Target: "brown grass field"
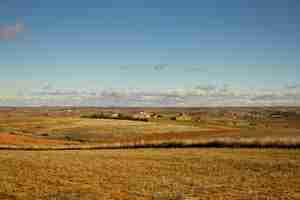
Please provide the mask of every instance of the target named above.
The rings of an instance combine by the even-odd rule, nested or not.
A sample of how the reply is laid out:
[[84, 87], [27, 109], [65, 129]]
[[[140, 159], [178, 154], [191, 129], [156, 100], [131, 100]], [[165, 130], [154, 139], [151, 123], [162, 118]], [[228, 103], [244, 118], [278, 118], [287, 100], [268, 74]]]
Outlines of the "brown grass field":
[[[0, 200], [20, 199], [73, 200], [85, 199], [142, 200], [186, 200], [211, 199], [300, 199], [300, 123], [299, 108], [0, 108]], [[155, 112], [166, 116], [161, 119], [152, 119], [147, 122], [126, 120], [81, 118], [81, 116], [106, 111], [130, 114], [146, 110], [148, 112]], [[192, 120], [169, 120], [179, 112], [183, 112], [193, 117]], [[279, 111], [285, 114], [279, 116], [271, 117], [271, 113]], [[248, 113], [258, 112], [259, 118], [253, 117]]]
[[103, 199], [145, 200], [220, 199], [300, 199], [300, 150], [262, 149], [224, 149], [157, 149], [123, 150], [65, 151], [1, 151], [0, 158], [0, 199], [22, 199], [33, 200], [37, 199], [56, 200]]
[[[0, 111], [0, 145], [14, 145], [18, 144], [24, 146], [33, 144], [36, 145], [72, 145], [76, 144], [80, 145], [122, 143], [120, 144], [169, 142], [194, 143], [203, 143], [204, 140], [212, 142], [212, 140], [223, 141], [241, 141], [253, 141], [263, 141], [259, 143], [286, 143], [289, 139], [293, 148], [298, 143], [300, 134], [300, 115], [275, 119], [268, 117], [261, 119], [251, 119], [239, 117], [233, 119], [228, 113], [233, 111], [238, 114], [248, 112], [259, 111], [263, 114], [270, 111], [253, 108], [231, 108], [215, 110], [217, 109], [186, 109], [186, 113], [188, 113], [196, 119], [201, 117], [201, 120], [181, 121], [174, 121], [166, 119], [152, 120], [148, 122], [108, 119], [96, 119], [82, 118], [79, 116], [90, 113], [96, 113], [105, 110], [104, 108], [72, 108], [72, 110], [65, 108], [2, 108]], [[174, 115], [183, 109], [153, 109], [151, 111], [169, 116]], [[110, 109], [110, 111], [116, 111], [124, 113], [132, 113], [137, 109], [131, 108], [117, 109]], [[298, 108], [290, 108], [291, 111], [298, 112]], [[280, 108], [271, 108], [276, 111]], [[141, 107], [138, 111], [145, 110]]]

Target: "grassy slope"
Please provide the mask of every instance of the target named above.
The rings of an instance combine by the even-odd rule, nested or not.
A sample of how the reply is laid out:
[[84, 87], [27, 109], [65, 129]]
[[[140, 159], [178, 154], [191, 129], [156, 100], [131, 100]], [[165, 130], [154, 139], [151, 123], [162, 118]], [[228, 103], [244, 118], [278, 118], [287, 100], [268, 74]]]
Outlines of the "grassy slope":
[[242, 149], [176, 149], [160, 150], [146, 149], [144, 150], [67, 151], [28, 152], [18, 151], [1, 151], [0, 158], [0, 199], [62, 199], [66, 200], [93, 199], [126, 199], [134, 200], [153, 199], [158, 200], [193, 199], [300, 199], [300, 150], [278, 150], [270, 149], [266, 150]]
[[[196, 142], [197, 146], [232, 147], [230, 146], [257, 147], [265, 146], [270, 147], [300, 147], [300, 128], [298, 119], [280, 119], [257, 121], [249, 124], [244, 121], [239, 121], [245, 123], [243, 126], [232, 126], [228, 121], [230, 117], [226, 120], [222, 115], [217, 115], [209, 120], [191, 121], [173, 121], [165, 118], [148, 122], [144, 122], [121, 120], [110, 120], [84, 119], [79, 117], [83, 113], [90, 112], [86, 107], [70, 113], [59, 109], [49, 109], [44, 108], [36, 109], [31, 108], [25, 109], [18, 109], [7, 112], [0, 109], [0, 147], [9, 145], [14, 146], [14, 145], [31, 147], [33, 145], [39, 149], [41, 145], [54, 147], [65, 144], [70, 148], [70, 144], [76, 144], [82, 146], [97, 145], [99, 146], [108, 144], [113, 146], [121, 144], [122, 147], [133, 146], [137, 143], [142, 144], [164, 146], [167, 142], [172, 145], [180, 143], [180, 146], [193, 146]], [[166, 110], [166, 114], [172, 115], [176, 114], [176, 109]], [[214, 113], [213, 108], [208, 111]], [[129, 109], [128, 112], [133, 111], [135, 109]]]
[[[281, 147], [300, 148], [300, 130], [293, 130], [287, 129], [283, 131], [276, 129], [240, 129], [221, 126], [204, 125], [193, 122], [170, 121], [148, 122], [143, 122], [120, 120], [110, 120], [84, 119], [73, 117], [23, 117], [17, 118], [4, 118], [0, 119], [0, 148], [5, 149], [7, 145], [17, 145], [21, 148], [25, 147], [32, 148], [32, 144], [37, 148], [48, 148], [49, 145], [56, 146], [66, 144], [69, 149], [71, 144], [76, 144], [84, 148], [92, 146], [100, 148], [102, 144], [110, 145], [109, 147], [121, 146], [122, 147], [131, 146], [129, 147], [138, 146], [155, 146], [164, 147], [168, 142], [168, 146], [172, 146], [191, 147], [191, 146], [208, 147]], [[83, 143], [75, 141], [82, 141]]]

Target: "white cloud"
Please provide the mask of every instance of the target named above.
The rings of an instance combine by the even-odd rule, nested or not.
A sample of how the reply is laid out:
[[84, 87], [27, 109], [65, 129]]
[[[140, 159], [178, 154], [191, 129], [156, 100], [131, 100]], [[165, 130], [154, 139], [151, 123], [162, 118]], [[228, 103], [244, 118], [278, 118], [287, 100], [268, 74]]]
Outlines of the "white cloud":
[[179, 88], [156, 91], [146, 91], [139, 89], [112, 89], [100, 90], [78, 89], [58, 89], [49, 84], [45, 84], [39, 89], [35, 90], [31, 93], [18, 96], [12, 96], [0, 97], [0, 105], [14, 104], [19, 105], [53, 105], [61, 106], [65, 105], [88, 106], [274, 106], [278, 105], [293, 106], [300, 106], [300, 89], [293, 87], [285, 87], [274, 89], [244, 89], [237, 87], [226, 85], [220, 87], [214, 86], [200, 85], [190, 88]]

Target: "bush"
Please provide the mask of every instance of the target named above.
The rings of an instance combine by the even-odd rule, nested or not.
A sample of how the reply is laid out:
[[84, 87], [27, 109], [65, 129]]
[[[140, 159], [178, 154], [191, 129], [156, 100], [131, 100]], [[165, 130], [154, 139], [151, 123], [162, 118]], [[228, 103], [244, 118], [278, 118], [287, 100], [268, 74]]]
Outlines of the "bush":
[[174, 116], [169, 119], [171, 120], [176, 120], [176, 117]]
[[99, 119], [111, 119], [124, 120], [141, 121], [148, 122], [149, 120], [150, 119], [144, 118], [136, 118], [129, 115], [123, 114], [119, 114], [119, 116], [117, 117], [112, 116], [112, 114], [100, 113], [96, 113], [89, 115], [85, 115], [81, 116], [82, 118]]

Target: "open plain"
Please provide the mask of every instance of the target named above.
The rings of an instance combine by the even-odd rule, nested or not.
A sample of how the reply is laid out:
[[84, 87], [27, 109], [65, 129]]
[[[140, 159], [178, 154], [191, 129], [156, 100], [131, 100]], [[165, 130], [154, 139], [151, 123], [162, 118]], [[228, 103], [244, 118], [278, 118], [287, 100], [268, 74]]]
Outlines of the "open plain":
[[[298, 108], [197, 108], [191, 109], [177, 108], [52, 108], [0, 108], [0, 199], [14, 200], [28, 199], [65, 200], [93, 199], [164, 200], [232, 199], [300, 199], [300, 154], [299, 147], [300, 125]], [[137, 115], [148, 119], [129, 117]], [[105, 117], [108, 112], [112, 117]]]

